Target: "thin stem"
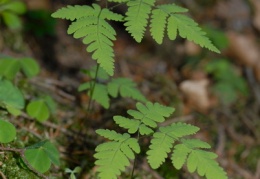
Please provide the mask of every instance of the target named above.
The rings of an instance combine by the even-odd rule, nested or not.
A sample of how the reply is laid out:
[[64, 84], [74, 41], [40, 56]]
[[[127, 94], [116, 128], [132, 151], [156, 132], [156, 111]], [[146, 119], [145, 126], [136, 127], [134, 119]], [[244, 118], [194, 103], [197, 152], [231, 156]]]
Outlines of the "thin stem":
[[31, 171], [37, 175], [45, 179], [48, 179], [48, 177], [46, 176], [34, 169], [25, 157], [24, 153], [25, 149], [20, 149], [5, 147], [1, 147], [0, 145], [0, 150], [2, 151], [6, 151], [15, 152], [19, 154], [24, 162]]
[[[131, 175], [131, 179], [133, 179], [134, 175], [134, 172], [136, 164], [136, 153], [135, 156], [132, 170]], [[140, 137], [140, 133], [138, 129], [137, 141], [139, 142]]]
[[87, 112], [89, 113], [90, 112], [93, 99], [93, 95], [97, 79], [98, 72], [100, 65], [101, 64], [98, 64], [96, 70], [94, 80], [93, 86], [91, 82], [90, 95], [90, 99], [88, 105]]

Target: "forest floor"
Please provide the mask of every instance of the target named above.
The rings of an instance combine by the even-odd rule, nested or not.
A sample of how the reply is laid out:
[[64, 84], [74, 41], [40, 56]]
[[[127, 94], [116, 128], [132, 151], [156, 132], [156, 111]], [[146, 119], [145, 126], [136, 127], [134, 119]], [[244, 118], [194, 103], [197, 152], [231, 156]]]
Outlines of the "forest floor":
[[[166, 122], [176, 122], [181, 121], [196, 125], [201, 129], [195, 137], [208, 142], [219, 156], [218, 160], [231, 178], [238, 179], [260, 179], [260, 4], [258, 0], [200, 1], [201, 0], [191, 1], [186, 0], [179, 3], [189, 9], [191, 17], [204, 27], [213, 41], [221, 50], [221, 54], [212, 53], [180, 38], [173, 42], [165, 39], [164, 43], [159, 46], [147, 35], [141, 44], [136, 44], [121, 26], [116, 27], [118, 31], [118, 37], [114, 46], [116, 58], [115, 69], [115, 77], [129, 77], [138, 84], [138, 88], [149, 101], [156, 102], [173, 107], [177, 110]], [[54, 167], [51, 172], [57, 177], [66, 178], [64, 168], [74, 168], [78, 166], [87, 165], [87, 169], [82, 178], [90, 178], [95, 171], [93, 154], [95, 148], [102, 140], [94, 133], [97, 128], [114, 128], [112, 117], [116, 115], [125, 115], [127, 110], [135, 108], [135, 101], [123, 98], [118, 98], [111, 100], [110, 107], [107, 111], [95, 102], [91, 111], [87, 112], [89, 98], [86, 93], [77, 90], [80, 84], [89, 80], [87, 76], [79, 70], [88, 69], [96, 63], [85, 50], [86, 46], [66, 33], [67, 28], [69, 23], [63, 20], [54, 21], [43, 15], [41, 20], [33, 19], [33, 13], [41, 9], [49, 15], [59, 8], [69, 4], [58, 1], [42, 1], [37, 3], [27, 0], [29, 10], [32, 14], [27, 13], [24, 17], [25, 24], [35, 24], [24, 33], [10, 32], [6, 29], [0, 33], [0, 53], [14, 57], [20, 57], [29, 56], [35, 58], [41, 66], [41, 74], [30, 80], [30, 84], [42, 93], [50, 95], [57, 103], [57, 112], [46, 122], [40, 123], [23, 118], [19, 121], [12, 121], [22, 130], [28, 131], [41, 139], [48, 138], [56, 144], [61, 153], [62, 167]], [[156, 171], [151, 170], [141, 156], [136, 168], [136, 178], [200, 178], [195, 174], [190, 174], [184, 169], [180, 172], [175, 171], [170, 165], [165, 165]], [[85, 1], [73, 1], [74, 5]], [[23, 136], [24, 141], [32, 140]]]

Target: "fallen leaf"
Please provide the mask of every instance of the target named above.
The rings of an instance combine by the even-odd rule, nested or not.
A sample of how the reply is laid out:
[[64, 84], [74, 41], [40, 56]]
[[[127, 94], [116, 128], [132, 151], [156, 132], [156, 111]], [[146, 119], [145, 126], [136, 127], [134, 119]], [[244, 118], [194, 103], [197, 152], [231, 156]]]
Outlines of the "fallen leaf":
[[209, 96], [208, 90], [207, 87], [209, 83], [208, 79], [202, 79], [200, 80], [189, 80], [183, 81], [180, 85], [180, 89], [184, 95], [187, 101], [186, 105], [187, 105], [190, 107], [202, 112], [206, 112], [211, 106], [211, 102]]

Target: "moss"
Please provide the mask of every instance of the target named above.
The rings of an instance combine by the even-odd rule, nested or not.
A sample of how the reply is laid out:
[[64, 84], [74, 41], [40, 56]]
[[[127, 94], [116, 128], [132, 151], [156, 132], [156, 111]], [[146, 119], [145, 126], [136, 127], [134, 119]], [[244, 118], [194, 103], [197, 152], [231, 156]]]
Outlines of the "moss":
[[5, 153], [0, 155], [0, 170], [7, 178], [14, 179], [39, 179], [39, 177], [35, 175], [35, 174], [28, 170], [22, 167], [19, 163], [19, 158], [18, 158], [11, 152], [5, 152]]

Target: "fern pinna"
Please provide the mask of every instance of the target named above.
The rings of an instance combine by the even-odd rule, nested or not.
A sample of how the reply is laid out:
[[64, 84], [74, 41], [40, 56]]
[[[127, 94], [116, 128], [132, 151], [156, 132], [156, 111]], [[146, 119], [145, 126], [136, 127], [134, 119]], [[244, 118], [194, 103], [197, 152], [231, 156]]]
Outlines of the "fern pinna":
[[[138, 102], [136, 106], [137, 110], [128, 110], [127, 112], [132, 117], [128, 118], [121, 116], [114, 116], [114, 121], [121, 127], [127, 129], [127, 133], [121, 134], [114, 131], [99, 129], [96, 132], [100, 135], [112, 141], [106, 142], [97, 146], [95, 155], [93, 156], [97, 159], [95, 163], [98, 167], [98, 176], [103, 179], [117, 178], [130, 164], [130, 160], [134, 159], [136, 154], [140, 153], [139, 137], [142, 135], [152, 135], [151, 143], [147, 152], [147, 156], [148, 162], [153, 169], [156, 169], [162, 165], [167, 157], [170, 156], [173, 166], [177, 169], [182, 168], [186, 161], [187, 167], [189, 172], [197, 171], [200, 176], [205, 176], [209, 179], [225, 179], [227, 178], [226, 174], [215, 160], [217, 154], [213, 153], [202, 149], [209, 149], [210, 145], [205, 142], [195, 139], [185, 139], [186, 136], [194, 134], [200, 129], [198, 127], [183, 123], [174, 123], [168, 126], [160, 127], [158, 131], [155, 131], [158, 126], [158, 123], [164, 122], [166, 117], [168, 117], [174, 112], [173, 108], [164, 106], [157, 103], [146, 102], [148, 103], [144, 104]], [[131, 138], [130, 134], [138, 134], [137, 138]]]
[[156, 0], [107, 0], [110, 2], [123, 4], [124, 2], [127, 7], [127, 12], [123, 15], [114, 12], [108, 8], [102, 8], [97, 4], [93, 4], [90, 6], [85, 5], [83, 6], [75, 5], [77, 6], [68, 6], [60, 9], [52, 14], [53, 17], [67, 19], [73, 21], [67, 30], [68, 34], [73, 34], [74, 38], [83, 38], [83, 43], [89, 46], [85, 49], [89, 52], [93, 52], [92, 57], [93, 59], [97, 60], [98, 63], [111, 77], [114, 73], [114, 58], [113, 41], [116, 40], [116, 30], [106, 21], [120, 21], [124, 23], [127, 31], [137, 42], [141, 42], [143, 38], [148, 25], [149, 24], [151, 36], [157, 43], [161, 44], [165, 35], [165, 31], [167, 31], [167, 36], [172, 40], [176, 39], [177, 34], [203, 47], [215, 52], [220, 52], [205, 35], [197, 23], [187, 16], [182, 13], [187, 13], [187, 9], [180, 7], [175, 4], [170, 4], [156, 5]]

